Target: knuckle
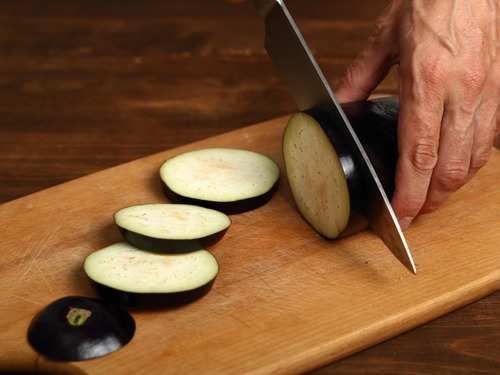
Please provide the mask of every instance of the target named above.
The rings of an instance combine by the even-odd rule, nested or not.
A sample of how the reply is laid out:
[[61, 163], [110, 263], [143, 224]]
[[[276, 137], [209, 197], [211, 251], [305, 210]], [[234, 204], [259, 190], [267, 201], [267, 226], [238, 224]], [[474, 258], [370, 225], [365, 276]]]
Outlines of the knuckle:
[[423, 78], [424, 82], [430, 86], [439, 86], [443, 84], [446, 80], [448, 75], [448, 71], [447, 67], [437, 60], [428, 60], [423, 62], [420, 70]]
[[486, 165], [489, 159], [492, 150], [486, 149], [485, 150], [481, 150], [474, 155], [471, 161], [471, 166], [470, 166], [472, 170], [477, 170], [481, 168]]
[[410, 216], [417, 216], [419, 212], [424, 204], [425, 200], [425, 197], [416, 196], [414, 197], [409, 197], [406, 201], [405, 212]]
[[486, 72], [482, 69], [466, 69], [462, 74], [462, 83], [465, 88], [474, 92], [481, 91], [483, 87], [486, 80]]
[[416, 143], [412, 151], [411, 150], [410, 160], [413, 166], [418, 172], [426, 174], [434, 169], [437, 163], [438, 159], [438, 148], [436, 142], [429, 140], [421, 140], [417, 143]]
[[360, 68], [361, 63], [357, 58], [348, 68], [346, 71], [345, 78], [345, 82], [350, 86], [354, 86], [355, 81], [358, 76], [361, 69]]
[[437, 181], [439, 185], [443, 188], [447, 190], [455, 190], [461, 187], [465, 182], [469, 173], [466, 163], [460, 162], [455, 163], [450, 163], [437, 177]]
[[350, 88], [354, 88], [356, 87], [359, 80], [360, 75], [362, 74], [363, 70], [362, 62], [360, 58], [357, 58], [350, 64], [346, 70], [341, 82], [341, 86], [349, 87]]

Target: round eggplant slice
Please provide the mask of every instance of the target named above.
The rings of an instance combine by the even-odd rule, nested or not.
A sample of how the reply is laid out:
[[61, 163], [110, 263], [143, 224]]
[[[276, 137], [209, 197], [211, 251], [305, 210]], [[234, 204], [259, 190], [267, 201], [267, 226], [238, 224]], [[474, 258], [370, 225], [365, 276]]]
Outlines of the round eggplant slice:
[[183, 254], [169, 254], [145, 251], [136, 248], [126, 243], [118, 243], [92, 253], [85, 259], [84, 268], [87, 275], [95, 284], [97, 291], [104, 300], [136, 308], [174, 306], [191, 302], [205, 295], [210, 289], [218, 273], [218, 264], [214, 256], [209, 252], [203, 249]]
[[244, 212], [258, 207], [270, 200], [273, 194], [277, 189], [280, 171], [276, 163], [268, 157], [258, 153], [246, 150], [222, 148], [208, 148], [184, 153], [167, 160], [160, 169], [161, 178], [164, 183], [167, 196], [172, 202], [183, 202], [211, 208], [230, 214]]
[[322, 129], [319, 123], [312, 117], [304, 113], [299, 113], [292, 116], [285, 131], [283, 141], [283, 152], [288, 180], [296, 204], [303, 217], [321, 234], [328, 238], [336, 238], [346, 227], [349, 221], [350, 211], [350, 199], [347, 181], [340, 158], [330, 140]]
[[40, 354], [52, 360], [59, 361], [76, 361], [92, 359], [106, 355], [119, 349], [128, 343], [132, 338], [135, 332], [135, 322], [128, 312], [122, 308], [96, 299], [83, 297], [64, 297], [50, 304], [33, 319], [28, 331], [28, 340], [31, 346]]
[[[283, 152], [286, 171], [290, 187], [299, 212], [314, 229], [327, 238], [335, 238], [355, 233], [366, 228], [371, 207], [370, 197], [366, 187], [370, 183], [364, 179], [362, 163], [358, 160], [349, 147], [348, 136], [342, 128], [336, 124], [336, 116], [327, 110], [313, 109], [306, 112], [293, 115], [290, 119], [283, 137]], [[399, 104], [395, 98], [383, 98], [379, 100], [344, 104], [343, 108], [372, 163], [389, 197], [393, 194], [395, 169], [398, 156], [397, 149], [397, 124]]]
[[119, 228], [126, 242], [140, 249], [146, 250], [172, 252], [177, 253], [198, 250], [200, 246], [208, 246], [218, 241], [225, 233], [231, 222], [228, 216], [218, 211], [192, 205], [172, 204], [144, 204], [124, 208], [115, 213], [114, 218], [116, 224]]

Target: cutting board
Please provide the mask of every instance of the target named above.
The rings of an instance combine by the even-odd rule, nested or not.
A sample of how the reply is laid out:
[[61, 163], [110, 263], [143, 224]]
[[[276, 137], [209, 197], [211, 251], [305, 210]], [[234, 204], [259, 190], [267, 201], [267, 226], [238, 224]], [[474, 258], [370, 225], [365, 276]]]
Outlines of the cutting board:
[[[251, 212], [232, 216], [233, 224], [224, 238], [212, 249], [220, 264], [221, 271], [211, 292], [201, 300], [182, 308], [133, 312], [137, 325], [136, 337], [123, 350], [97, 360], [55, 366], [62, 372], [80, 374], [145, 374], [298, 373], [323, 365], [403, 332], [497, 290], [500, 284], [500, 152], [495, 150], [489, 163], [468, 185], [455, 194], [440, 211], [418, 219], [407, 234], [418, 268], [416, 276], [407, 271], [372, 233], [367, 231], [338, 241], [328, 241], [320, 237], [303, 222], [296, 211], [284, 175], [280, 189], [268, 204]], [[121, 207], [145, 202], [165, 202], [157, 170], [165, 159], [181, 152], [202, 147], [236, 147], [266, 153], [282, 165], [280, 140], [287, 118], [280, 118], [151, 156], [72, 181], [0, 206], [1, 243], [0, 276], [0, 369], [54, 369], [55, 365], [38, 357], [26, 343], [26, 331], [33, 315], [51, 301], [66, 295], [94, 295], [82, 269], [82, 262], [88, 253], [122, 239], [112, 222], [112, 213]]]

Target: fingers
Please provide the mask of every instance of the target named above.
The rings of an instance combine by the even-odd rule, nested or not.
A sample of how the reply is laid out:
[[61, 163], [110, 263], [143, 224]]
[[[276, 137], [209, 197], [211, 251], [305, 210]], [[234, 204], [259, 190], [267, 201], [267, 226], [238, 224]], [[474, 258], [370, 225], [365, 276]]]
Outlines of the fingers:
[[[497, 55], [497, 59], [494, 67], [495, 75], [494, 80], [496, 81], [497, 89], [497, 102], [500, 101], [500, 56]], [[499, 149], [500, 149], [500, 103], [497, 108], [496, 117], [496, 134], [495, 136], [496, 138], [494, 142], [494, 146]], [[498, 27], [500, 28], [500, 22]]]
[[430, 212], [437, 208], [446, 199], [449, 194], [462, 186], [465, 182], [469, 174], [469, 169], [471, 161], [474, 130], [474, 112], [465, 111], [461, 106], [454, 107], [450, 105], [446, 108], [442, 124], [440, 140], [438, 162], [434, 170], [427, 198], [425, 204], [420, 213]]
[[[397, 166], [395, 184], [396, 188], [392, 200], [392, 204], [402, 228], [406, 230], [425, 202], [432, 175], [438, 159], [438, 154], [440, 131], [443, 113], [443, 104], [444, 90], [440, 80], [445, 78], [436, 68], [437, 64], [426, 65], [402, 60], [401, 67], [401, 104], [398, 133], [399, 151], [399, 158]], [[429, 70], [423, 75], [422, 70]], [[427, 78], [421, 80], [422, 76]]]
[[[492, 70], [497, 73], [492, 78], [491, 69], [496, 55], [491, 53], [495, 40], [492, 33], [485, 32], [491, 24], [490, 13], [470, 7], [468, 3], [419, 2], [407, 7], [410, 12], [402, 19], [400, 47], [401, 87], [400, 91], [399, 156], [396, 174], [395, 189], [392, 204], [403, 228], [407, 227], [418, 213], [431, 211], [441, 204], [451, 192], [461, 187], [471, 175], [485, 164], [491, 150], [498, 119], [495, 118], [500, 96], [499, 87], [500, 65]], [[436, 4], [443, 5], [450, 13], [448, 23], [443, 21], [443, 9]], [[480, 17], [483, 13], [489, 17]]]
[[495, 147], [499, 149], [500, 149], [500, 105], [499, 108], [497, 110], [497, 129], [496, 134]]
[[434, 171], [427, 199], [421, 213], [431, 212], [441, 205], [449, 194], [459, 189], [481, 168], [486, 164], [492, 151], [496, 130], [496, 114], [498, 105], [499, 89], [496, 67], [492, 66], [489, 74], [483, 74], [489, 69], [472, 69], [459, 75], [462, 79], [455, 80], [460, 86], [451, 88], [451, 95], [446, 106], [442, 127], [439, 152], [439, 161]]
[[[469, 178], [471, 165], [476, 170], [486, 163], [492, 143], [492, 133], [491, 124], [494, 111], [493, 106], [490, 110], [490, 99], [482, 99], [487, 87], [487, 69], [463, 69], [460, 74], [454, 73], [454, 83], [448, 89], [449, 93], [445, 107], [445, 113], [443, 119], [439, 151], [439, 159], [433, 174], [426, 202], [421, 212], [424, 213], [433, 211], [443, 203], [450, 194], [464, 185]], [[489, 145], [484, 144], [485, 138], [488, 138]], [[474, 140], [476, 136], [476, 147], [473, 151]]]
[[369, 39], [368, 45], [347, 69], [345, 74], [335, 91], [336, 97], [342, 102], [349, 102], [363, 100], [367, 99], [371, 93], [385, 77], [395, 61], [396, 51], [396, 13], [399, 7], [394, 2], [378, 20], [374, 31]]
[[449, 100], [459, 104], [449, 103], [446, 108], [442, 127], [438, 163], [434, 171], [427, 199], [421, 213], [433, 211], [443, 203], [449, 194], [459, 189], [481, 168], [486, 164], [490, 156], [494, 143], [497, 125], [497, 117], [498, 100], [500, 92], [498, 81], [499, 72], [496, 65], [491, 67], [489, 75], [481, 77], [480, 69], [475, 70], [474, 79], [463, 74], [462, 90], [455, 89], [454, 92], [463, 93]]
[[486, 164], [490, 156], [494, 144], [497, 131], [497, 102], [493, 98], [483, 101], [476, 117], [475, 125], [474, 140], [472, 150], [472, 154], [469, 173], [469, 180], [481, 168]]
[[364, 100], [368, 98], [372, 92], [385, 77], [388, 73], [392, 64], [389, 57], [389, 51], [379, 48], [374, 43], [363, 51], [346, 70], [345, 74], [335, 92], [335, 94], [339, 101], [343, 103]]
[[483, 99], [480, 108], [476, 117], [476, 125], [474, 137], [473, 152], [471, 163], [471, 169], [469, 175], [471, 177], [481, 168], [487, 163], [495, 142], [496, 134], [500, 130], [498, 121], [500, 118], [499, 108], [500, 90], [500, 61], [498, 57], [492, 66], [483, 94]]

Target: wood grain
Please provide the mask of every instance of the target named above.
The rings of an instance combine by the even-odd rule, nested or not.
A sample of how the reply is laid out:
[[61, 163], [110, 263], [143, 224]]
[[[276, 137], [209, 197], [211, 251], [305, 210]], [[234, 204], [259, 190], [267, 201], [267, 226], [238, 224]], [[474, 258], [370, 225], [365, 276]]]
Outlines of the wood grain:
[[[276, 76], [262, 47], [262, 29], [249, 4], [238, 0], [210, 2], [202, 0], [171, 1], [67, 0], [18, 0], [0, 3], [0, 181], [0, 202], [4, 202], [108, 167], [246, 125], [292, 112], [294, 108], [284, 86]], [[490, 297], [390, 341], [336, 363], [320, 372], [340, 374], [366, 373], [397, 374], [403, 373], [422, 374], [498, 374], [500, 352], [493, 349], [500, 346], [500, 293]], [[310, 1], [289, 0], [288, 4], [299, 17], [299, 23], [333, 84], [364, 43], [375, 17], [386, 4], [386, 0]], [[397, 80], [394, 74], [382, 84], [380, 91], [397, 93]]]
[[[421, 219], [408, 231], [408, 238], [413, 248], [419, 272], [417, 277], [406, 270], [373, 234], [366, 232], [335, 242], [326, 241], [309, 228], [295, 211], [286, 180], [270, 203], [256, 210], [232, 217], [233, 223], [225, 238], [213, 248], [222, 270], [211, 293], [199, 302], [178, 309], [134, 312], [138, 327], [135, 339], [121, 351], [99, 360], [74, 364], [78, 369], [91, 374], [122, 373], [299, 373], [323, 365], [398, 334], [495, 291], [500, 287], [500, 254], [498, 250], [500, 218], [500, 188], [494, 182], [499, 178], [500, 152], [495, 151], [490, 164], [465, 188], [460, 191], [440, 212]], [[4, 227], [0, 262], [2, 285], [0, 300], [4, 301], [0, 334], [0, 368], [33, 361], [34, 355], [25, 340], [25, 333], [30, 320], [40, 307], [63, 295], [93, 294], [82, 270], [82, 261], [89, 252], [121, 239], [112, 222], [111, 213], [124, 206], [149, 202], [164, 201], [158, 176], [158, 168], [165, 159], [183, 151], [204, 147], [237, 147], [262, 152], [274, 158], [281, 165], [281, 135], [286, 120], [282, 118], [141, 159], [75, 180], [0, 206], [0, 226]]]

